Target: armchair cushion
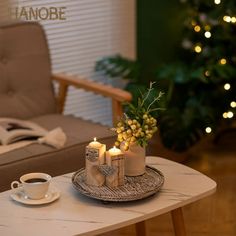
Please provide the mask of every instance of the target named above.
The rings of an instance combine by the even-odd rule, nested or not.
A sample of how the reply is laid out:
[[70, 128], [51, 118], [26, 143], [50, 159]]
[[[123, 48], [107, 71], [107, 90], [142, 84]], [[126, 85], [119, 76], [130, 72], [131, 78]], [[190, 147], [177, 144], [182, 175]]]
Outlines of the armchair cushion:
[[46, 40], [44, 32], [38, 23], [23, 22], [21, 23], [15, 23], [0, 25], [0, 117], [10, 117], [26, 119], [44, 114], [56, 112], [56, 106], [51, 79], [50, 59]]
[[48, 146], [35, 144], [7, 153], [0, 155], [0, 192], [9, 189], [11, 181], [18, 179], [22, 175], [29, 172], [45, 172], [54, 176], [70, 172], [75, 171], [84, 166], [85, 162], [85, 148], [92, 139], [93, 137], [97, 137], [99, 141], [107, 144], [108, 148], [113, 146], [115, 139], [114, 135], [107, 127], [96, 124], [71, 116], [65, 116], [58, 114], [50, 114], [30, 119], [35, 122], [36, 122], [46, 129], [51, 130], [57, 127], [61, 127], [67, 136], [67, 141], [64, 148], [57, 150]]

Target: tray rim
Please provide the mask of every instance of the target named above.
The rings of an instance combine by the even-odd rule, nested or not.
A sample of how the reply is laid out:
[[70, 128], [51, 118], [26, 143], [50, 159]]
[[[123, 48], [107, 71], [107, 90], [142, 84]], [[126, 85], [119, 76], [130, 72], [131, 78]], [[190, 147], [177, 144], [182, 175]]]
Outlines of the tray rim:
[[[105, 202], [126, 202], [137, 201], [143, 199], [144, 199], [157, 193], [162, 187], [165, 181], [165, 178], [162, 172], [159, 170], [155, 168], [148, 165], [146, 165], [146, 168], [150, 169], [160, 176], [161, 178], [160, 184], [157, 188], [150, 191], [148, 191], [144, 194], [142, 195], [138, 195], [135, 197], [131, 199], [123, 198], [105, 198], [98, 196], [91, 195], [87, 190], [83, 190], [83, 188], [78, 188], [78, 187], [74, 182], [75, 177], [79, 174], [77, 173], [84, 173], [82, 172], [86, 170], [85, 169], [84, 167], [78, 170], [73, 174], [71, 179], [73, 187], [81, 194], [90, 198], [93, 199], [99, 200]], [[136, 178], [134, 177], [130, 177], [131, 178]], [[128, 177], [130, 176], [126, 176], [126, 177], [130, 178]], [[139, 175], [138, 177], [140, 177]], [[108, 186], [107, 188], [109, 188]]]

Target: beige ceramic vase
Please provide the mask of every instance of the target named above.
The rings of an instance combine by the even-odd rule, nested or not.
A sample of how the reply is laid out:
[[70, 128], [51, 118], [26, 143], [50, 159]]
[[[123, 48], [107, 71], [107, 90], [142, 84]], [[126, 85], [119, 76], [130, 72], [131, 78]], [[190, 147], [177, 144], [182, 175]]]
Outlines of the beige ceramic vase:
[[145, 160], [146, 153], [144, 148], [136, 144], [130, 145], [129, 150], [127, 151], [124, 150], [124, 146], [122, 143], [121, 148], [122, 152], [124, 153], [125, 163], [125, 175], [128, 176], [139, 176], [144, 174], [145, 172], [145, 165], [146, 167]]

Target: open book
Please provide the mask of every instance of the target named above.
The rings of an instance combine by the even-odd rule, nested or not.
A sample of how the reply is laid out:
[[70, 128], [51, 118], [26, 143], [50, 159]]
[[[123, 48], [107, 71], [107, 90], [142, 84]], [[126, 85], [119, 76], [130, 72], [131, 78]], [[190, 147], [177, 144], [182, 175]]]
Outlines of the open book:
[[45, 136], [48, 132], [47, 130], [34, 123], [30, 121], [21, 120], [17, 119], [9, 118], [0, 118], [0, 143], [1, 145], [5, 145], [13, 143], [20, 140], [33, 138], [37, 138]]

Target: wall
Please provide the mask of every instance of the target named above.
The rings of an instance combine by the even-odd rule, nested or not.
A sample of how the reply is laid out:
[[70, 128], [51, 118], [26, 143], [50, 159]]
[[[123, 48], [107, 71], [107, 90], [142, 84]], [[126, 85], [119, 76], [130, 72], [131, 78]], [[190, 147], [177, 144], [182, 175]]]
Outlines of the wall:
[[181, 26], [185, 16], [185, 13], [181, 5], [179, 0], [170, 0], [166, 1], [150, 0], [146, 1], [142, 0], [137, 0], [137, 56], [140, 63], [142, 67], [143, 78], [150, 80], [155, 76], [155, 69], [159, 66], [164, 62], [175, 60], [178, 56], [176, 49], [180, 42], [182, 27]]

